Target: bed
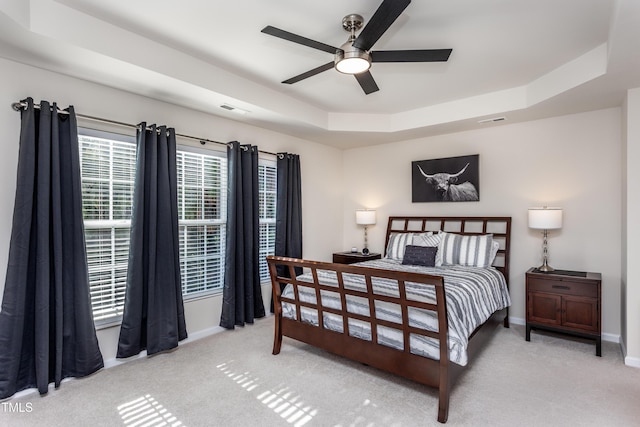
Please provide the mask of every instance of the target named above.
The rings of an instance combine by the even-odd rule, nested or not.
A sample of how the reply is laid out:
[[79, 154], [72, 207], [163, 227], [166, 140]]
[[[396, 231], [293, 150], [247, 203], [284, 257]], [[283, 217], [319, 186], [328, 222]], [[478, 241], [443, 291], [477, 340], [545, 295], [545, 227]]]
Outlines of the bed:
[[283, 337], [288, 337], [435, 388], [439, 390], [438, 421], [444, 424], [448, 416], [450, 388], [455, 379], [485, 344], [500, 323], [508, 327], [508, 307], [510, 303], [508, 288], [511, 217], [437, 217], [393, 216], [388, 219], [384, 259], [349, 265], [271, 256], [267, 257], [273, 290], [275, 323], [273, 355], [281, 351]]

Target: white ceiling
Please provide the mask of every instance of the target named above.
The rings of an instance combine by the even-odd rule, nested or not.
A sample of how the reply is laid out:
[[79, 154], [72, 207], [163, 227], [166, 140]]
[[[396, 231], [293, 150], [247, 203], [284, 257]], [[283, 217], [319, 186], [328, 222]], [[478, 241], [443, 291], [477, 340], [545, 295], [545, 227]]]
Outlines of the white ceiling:
[[[621, 105], [627, 88], [640, 87], [640, 57], [634, 44], [640, 37], [640, 1], [628, 0], [414, 0], [374, 46], [373, 50], [453, 48], [447, 63], [374, 63], [371, 71], [381, 91], [366, 96], [353, 77], [330, 70], [289, 86], [279, 82], [333, 60], [330, 54], [260, 33], [267, 24], [334, 46], [340, 46], [349, 36], [341, 27], [342, 16], [356, 12], [368, 20], [382, 1], [344, 0], [303, 1], [297, 0], [241, 0], [229, 1], [181, 0], [4, 0], [0, 5], [0, 56], [307, 139], [346, 148], [499, 124], [478, 124], [481, 119], [505, 116], [505, 123]], [[241, 116], [219, 108], [224, 102], [250, 112]]]

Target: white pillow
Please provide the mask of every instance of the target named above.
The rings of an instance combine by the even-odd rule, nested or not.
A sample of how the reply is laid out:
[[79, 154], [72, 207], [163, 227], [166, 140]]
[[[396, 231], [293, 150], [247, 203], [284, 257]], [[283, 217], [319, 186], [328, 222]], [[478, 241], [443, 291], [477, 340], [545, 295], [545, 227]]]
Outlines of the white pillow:
[[479, 267], [485, 268], [491, 266], [491, 255], [493, 243], [493, 238], [492, 234], [478, 235], [461, 235], [452, 233], [442, 232], [442, 240], [439, 247], [438, 252], [441, 255], [442, 265], [457, 265]]
[[495, 259], [497, 254], [500, 247], [500, 243], [498, 241], [494, 240], [492, 240], [492, 244], [490, 256], [490, 260], [489, 265], [493, 265], [493, 263]]

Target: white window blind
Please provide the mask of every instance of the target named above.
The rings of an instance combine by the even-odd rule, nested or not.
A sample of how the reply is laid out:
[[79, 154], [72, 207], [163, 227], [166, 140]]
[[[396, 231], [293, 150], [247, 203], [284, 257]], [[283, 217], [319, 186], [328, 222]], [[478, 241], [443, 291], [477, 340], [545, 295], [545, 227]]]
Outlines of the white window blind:
[[177, 156], [178, 182], [178, 203], [180, 246], [180, 257], [182, 280], [182, 290], [185, 297], [197, 295], [206, 292], [222, 289], [224, 282], [224, 262], [226, 215], [226, 158], [187, 151], [178, 151]]
[[266, 256], [274, 254], [275, 242], [276, 202], [277, 169], [275, 163], [263, 161], [259, 165], [259, 210], [260, 232], [260, 246], [259, 250], [260, 264], [260, 281], [270, 281]]
[[95, 323], [102, 323], [122, 316], [126, 281], [129, 245], [131, 208], [135, 173], [135, 143], [84, 135], [79, 135], [80, 158], [81, 164], [83, 211], [91, 300]]

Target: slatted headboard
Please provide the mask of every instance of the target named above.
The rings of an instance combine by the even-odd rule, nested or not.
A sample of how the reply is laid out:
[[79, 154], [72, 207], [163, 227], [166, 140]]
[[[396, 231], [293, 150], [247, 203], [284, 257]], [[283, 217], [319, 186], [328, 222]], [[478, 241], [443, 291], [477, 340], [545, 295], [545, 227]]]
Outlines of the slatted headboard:
[[509, 280], [509, 269], [511, 222], [511, 217], [460, 217], [428, 216], [424, 217], [414, 216], [389, 216], [385, 242], [385, 253], [389, 240], [390, 233], [406, 233], [431, 231], [436, 232], [440, 230], [465, 235], [493, 234], [493, 238], [501, 244], [493, 266], [502, 272], [508, 284]]

